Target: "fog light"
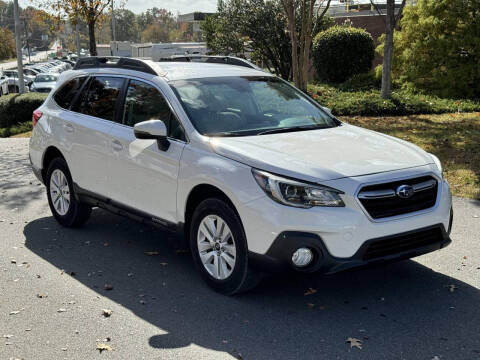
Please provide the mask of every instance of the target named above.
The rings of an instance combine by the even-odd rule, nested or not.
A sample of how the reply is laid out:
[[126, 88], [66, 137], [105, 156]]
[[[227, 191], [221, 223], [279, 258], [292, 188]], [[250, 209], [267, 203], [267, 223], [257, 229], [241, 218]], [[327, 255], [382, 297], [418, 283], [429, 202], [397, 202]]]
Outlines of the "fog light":
[[299, 248], [293, 253], [292, 257], [292, 261], [294, 265], [300, 267], [304, 267], [311, 263], [313, 259], [313, 254], [311, 250], [307, 248]]

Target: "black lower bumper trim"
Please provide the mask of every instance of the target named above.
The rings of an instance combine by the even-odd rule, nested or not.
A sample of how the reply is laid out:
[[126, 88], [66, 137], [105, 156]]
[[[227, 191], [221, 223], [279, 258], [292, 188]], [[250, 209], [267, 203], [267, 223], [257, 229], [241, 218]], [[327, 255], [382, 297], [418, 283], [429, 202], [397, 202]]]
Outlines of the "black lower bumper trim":
[[[318, 235], [300, 232], [282, 232], [275, 240], [265, 255], [249, 252], [250, 264], [256, 269], [269, 272], [276, 272], [288, 269], [305, 272], [318, 272], [330, 274], [353, 268], [379, 264], [411, 258], [437, 250], [447, 246], [451, 241], [447, 232], [442, 224], [435, 225], [411, 231], [366, 241], [351, 258], [338, 258], [331, 255], [328, 251], [323, 241]], [[295, 267], [291, 261], [292, 253], [300, 247], [306, 247], [312, 250], [314, 254], [314, 259], [310, 265], [304, 268]]]

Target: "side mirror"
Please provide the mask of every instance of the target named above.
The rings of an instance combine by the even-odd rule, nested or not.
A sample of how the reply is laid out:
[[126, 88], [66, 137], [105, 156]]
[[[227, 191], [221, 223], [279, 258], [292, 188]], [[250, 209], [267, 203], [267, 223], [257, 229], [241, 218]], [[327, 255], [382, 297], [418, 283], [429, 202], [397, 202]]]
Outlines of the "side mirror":
[[150, 120], [135, 124], [133, 130], [134, 130], [134, 134], [137, 139], [152, 139], [157, 140], [158, 145], [159, 149], [163, 151], [167, 151], [170, 145], [170, 144], [167, 138], [167, 129], [163, 121], [159, 120]]

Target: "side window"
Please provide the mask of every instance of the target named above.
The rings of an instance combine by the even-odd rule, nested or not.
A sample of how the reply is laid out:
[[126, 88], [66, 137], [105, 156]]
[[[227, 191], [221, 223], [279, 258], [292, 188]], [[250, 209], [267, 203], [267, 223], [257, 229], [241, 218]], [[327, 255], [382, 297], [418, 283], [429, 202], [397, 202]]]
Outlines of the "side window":
[[65, 109], [69, 109], [76, 94], [79, 90], [87, 77], [83, 76], [79, 77], [73, 79], [69, 81], [56, 92], [54, 96], [55, 101], [60, 107]]
[[77, 102], [76, 111], [86, 115], [89, 115], [111, 121], [115, 121], [115, 108], [118, 96], [123, 86], [125, 79], [114, 77], [98, 76], [91, 79], [87, 90], [83, 92], [81, 99]]
[[129, 126], [133, 126], [137, 123], [149, 120], [163, 120], [167, 128], [167, 133], [169, 137], [185, 141], [183, 129], [176, 118], [172, 113], [166, 101], [160, 92], [153, 86], [143, 82], [135, 80], [131, 80], [127, 90], [125, 101], [123, 117], [123, 123]]

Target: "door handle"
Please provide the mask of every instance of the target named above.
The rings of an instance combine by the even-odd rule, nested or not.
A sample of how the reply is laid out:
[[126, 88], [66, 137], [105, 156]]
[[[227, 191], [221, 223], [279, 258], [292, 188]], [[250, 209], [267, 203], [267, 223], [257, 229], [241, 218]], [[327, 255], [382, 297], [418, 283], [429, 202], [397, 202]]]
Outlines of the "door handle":
[[71, 133], [74, 132], [74, 127], [70, 124], [66, 123], [68, 124], [63, 124], [63, 126], [65, 130], [66, 131]]
[[112, 144], [112, 148], [116, 151], [121, 151], [123, 149], [123, 145], [117, 140], [113, 140], [111, 144]]

